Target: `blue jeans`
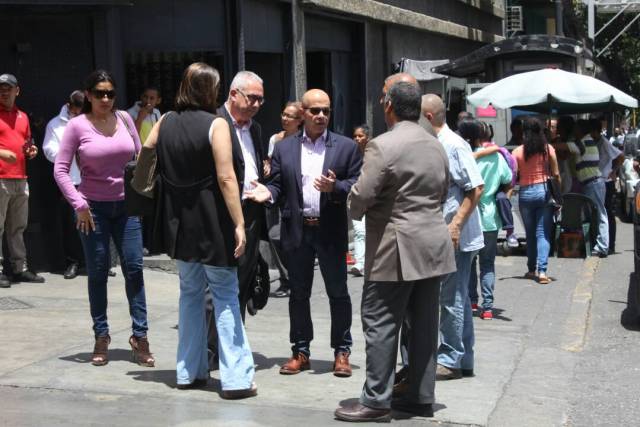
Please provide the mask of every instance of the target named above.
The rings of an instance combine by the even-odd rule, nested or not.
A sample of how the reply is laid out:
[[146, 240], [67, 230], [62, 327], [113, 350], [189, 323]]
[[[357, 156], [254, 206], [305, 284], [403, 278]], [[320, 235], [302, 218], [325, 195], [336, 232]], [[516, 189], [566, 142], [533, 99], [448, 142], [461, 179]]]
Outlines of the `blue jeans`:
[[240, 313], [237, 268], [233, 267], [218, 267], [177, 260], [180, 280], [179, 315], [179, 327], [177, 357], [177, 384], [189, 384], [198, 379], [208, 379], [207, 330], [205, 319], [205, 292], [208, 285], [213, 297], [214, 314], [218, 337], [220, 381], [223, 390], [234, 390], [250, 388], [254, 377], [254, 361]]
[[441, 341], [438, 351], [438, 364], [455, 369], [473, 369], [474, 361], [474, 352], [473, 347], [475, 342], [471, 307], [468, 293], [471, 262], [478, 251], [464, 252], [457, 250], [455, 254], [457, 271], [446, 276], [441, 284], [440, 299], [440, 327]]
[[480, 268], [480, 279], [482, 298], [482, 311], [492, 310], [493, 306], [493, 296], [495, 284], [495, 261], [497, 249], [497, 239], [498, 231], [484, 232], [484, 247], [479, 251], [478, 256], [473, 259], [470, 276], [469, 285], [469, 295], [471, 303], [478, 303], [477, 284], [478, 280], [476, 268], [476, 259], [478, 260]]
[[548, 194], [545, 184], [542, 183], [521, 187], [519, 193], [519, 207], [526, 234], [526, 246], [528, 271], [533, 272], [546, 273], [553, 225], [553, 208], [547, 205]]
[[88, 290], [91, 316], [93, 320], [93, 329], [96, 337], [106, 335], [110, 332], [107, 320], [107, 285], [108, 273], [111, 265], [109, 247], [112, 238], [121, 260], [121, 265], [132, 323], [132, 333], [137, 337], [144, 337], [147, 333], [147, 313], [143, 274], [143, 253], [141, 224], [138, 217], [130, 217], [126, 214], [124, 201], [106, 202], [90, 201], [89, 203], [95, 227], [89, 234], [79, 233], [85, 254], [88, 277]]
[[598, 235], [594, 249], [607, 255], [609, 247], [609, 226], [607, 213], [605, 205], [606, 185], [602, 178], [597, 178], [597, 179], [588, 183], [583, 186], [583, 193], [594, 202], [598, 210]]
[[353, 266], [362, 271], [364, 270], [365, 248], [365, 218], [363, 217], [362, 221], [352, 220], [353, 230], [353, 254], [356, 262], [357, 263]]

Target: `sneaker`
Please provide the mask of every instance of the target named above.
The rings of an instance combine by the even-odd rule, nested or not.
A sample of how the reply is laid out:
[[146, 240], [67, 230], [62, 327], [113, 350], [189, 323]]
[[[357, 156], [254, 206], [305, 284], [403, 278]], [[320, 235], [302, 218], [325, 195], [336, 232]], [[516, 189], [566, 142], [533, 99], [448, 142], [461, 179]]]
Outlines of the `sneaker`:
[[478, 311], [478, 304], [476, 303], [472, 303], [471, 306], [472, 312], [475, 313]]
[[510, 234], [512, 235], [507, 236], [506, 242], [507, 240], [507, 246], [510, 247], [515, 248], [519, 247], [519, 243], [515, 234]]
[[492, 320], [493, 318], [492, 311], [490, 310], [484, 310], [480, 315], [480, 319], [485, 320]]
[[15, 283], [23, 282], [30, 283], [44, 283], [45, 281], [44, 277], [38, 275], [30, 271], [26, 270], [20, 273], [12, 275], [11, 281]]
[[3, 274], [1, 275], [0, 276], [0, 288], [10, 288], [11, 286], [11, 284], [8, 278]]
[[356, 260], [350, 252], [347, 252], [346, 255], [346, 264], [349, 265], [354, 265], [356, 264]]

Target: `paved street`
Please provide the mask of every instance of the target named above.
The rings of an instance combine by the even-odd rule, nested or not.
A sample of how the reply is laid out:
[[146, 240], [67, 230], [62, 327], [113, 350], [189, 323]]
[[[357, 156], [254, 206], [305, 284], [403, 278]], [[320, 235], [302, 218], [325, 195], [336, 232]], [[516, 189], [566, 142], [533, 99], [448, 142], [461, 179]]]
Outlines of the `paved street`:
[[[287, 300], [272, 298], [265, 310], [247, 320], [247, 328], [257, 367], [258, 398], [235, 402], [223, 401], [218, 394], [218, 383], [214, 378], [206, 390], [180, 391], [175, 388], [175, 363], [178, 285], [176, 275], [156, 269], [145, 271], [150, 321], [150, 343], [157, 360], [156, 368], [143, 368], [131, 363], [127, 340], [131, 333], [121, 273], [110, 281], [110, 318], [112, 341], [109, 365], [97, 368], [88, 363], [93, 344], [84, 276], [67, 282], [59, 275], [46, 274], [47, 284], [22, 284], [0, 290], [0, 425], [12, 426], [165, 425], [196, 426], [232, 426], [345, 425], [332, 419], [332, 412], [341, 401], [358, 397], [364, 378], [364, 345], [359, 317], [362, 279], [350, 278], [349, 284], [354, 305], [353, 332], [355, 342], [352, 358], [355, 374], [349, 379], [337, 379], [331, 374], [332, 352], [329, 347], [329, 308], [321, 279], [316, 276], [312, 304], [315, 333], [312, 349], [312, 370], [295, 376], [279, 376], [278, 367], [289, 355]], [[436, 422], [440, 425], [540, 426], [634, 425], [640, 415], [637, 398], [640, 393], [640, 363], [637, 356], [640, 334], [635, 314], [626, 306], [633, 264], [631, 225], [619, 224], [618, 253], [604, 260], [550, 260], [551, 285], [543, 286], [521, 278], [526, 269], [522, 255], [497, 258], [496, 319], [489, 321], [476, 320], [476, 377], [437, 384]], [[434, 422], [394, 413], [393, 425], [428, 425]]]

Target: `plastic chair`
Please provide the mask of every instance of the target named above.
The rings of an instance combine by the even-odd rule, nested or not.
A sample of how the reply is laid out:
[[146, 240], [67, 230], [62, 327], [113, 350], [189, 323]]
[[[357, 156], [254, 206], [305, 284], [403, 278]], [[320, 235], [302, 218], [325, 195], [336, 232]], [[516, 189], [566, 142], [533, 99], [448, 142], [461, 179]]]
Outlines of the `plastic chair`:
[[[580, 257], [585, 258], [591, 255], [591, 250], [597, 236], [598, 228], [598, 216], [597, 207], [590, 198], [582, 194], [576, 193], [568, 193], [563, 196], [563, 204], [560, 213], [560, 220], [556, 227], [555, 237], [557, 252], [557, 257]], [[572, 247], [567, 247], [569, 241]], [[577, 236], [578, 240], [571, 238]], [[578, 243], [580, 247], [575, 247]]]

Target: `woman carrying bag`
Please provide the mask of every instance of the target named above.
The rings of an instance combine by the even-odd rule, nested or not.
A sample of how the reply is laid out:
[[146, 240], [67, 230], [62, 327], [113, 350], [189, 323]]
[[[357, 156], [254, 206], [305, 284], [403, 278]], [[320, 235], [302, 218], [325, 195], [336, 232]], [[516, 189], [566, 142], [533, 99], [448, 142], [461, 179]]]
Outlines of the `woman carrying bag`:
[[[152, 367], [156, 363], [149, 350], [146, 299], [144, 285], [141, 225], [138, 217], [128, 215], [125, 208], [124, 172], [126, 164], [136, 156], [141, 145], [129, 114], [115, 110], [115, 81], [107, 71], [97, 70], [89, 75], [85, 83], [85, 99], [81, 114], [70, 120], [66, 128], [54, 166], [54, 177], [61, 191], [76, 212], [77, 224], [85, 256], [88, 275], [88, 291], [95, 341], [91, 364], [98, 366], [108, 364], [108, 347], [111, 341], [107, 319], [107, 282], [110, 265], [109, 240], [113, 239], [121, 261], [132, 324], [132, 334], [129, 340], [135, 359], [140, 365]], [[69, 174], [71, 162], [75, 158], [81, 172], [82, 182], [76, 190]]]
[[544, 135], [544, 128], [541, 121], [533, 117], [526, 117], [523, 121], [523, 144], [515, 149], [512, 154], [518, 163], [519, 207], [521, 215], [525, 228], [526, 237], [527, 263], [528, 270], [524, 277], [536, 280], [541, 284], [549, 284], [550, 280], [547, 274], [547, 267], [553, 229], [553, 215], [555, 208], [553, 204], [552, 189], [548, 183], [548, 179], [554, 179], [559, 184], [560, 178], [557, 160], [554, 148], [548, 143]]

